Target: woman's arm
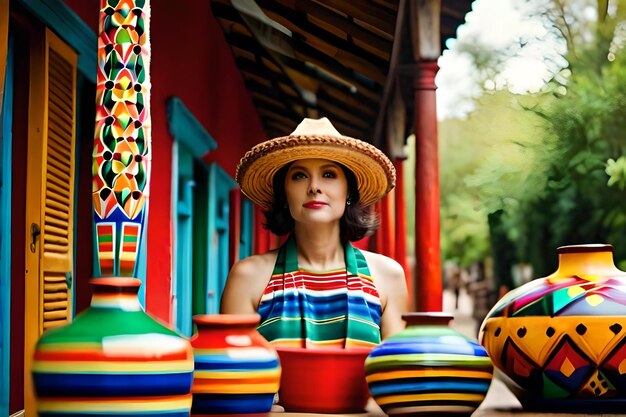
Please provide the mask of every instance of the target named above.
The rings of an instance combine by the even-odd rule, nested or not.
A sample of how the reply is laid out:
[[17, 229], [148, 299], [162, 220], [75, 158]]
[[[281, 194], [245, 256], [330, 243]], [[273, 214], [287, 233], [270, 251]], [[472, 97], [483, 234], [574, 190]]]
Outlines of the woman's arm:
[[232, 268], [227, 278], [226, 284], [223, 292], [220, 307], [220, 312], [224, 314], [241, 314], [256, 313], [261, 296], [267, 285], [270, 280], [277, 254], [273, 251], [265, 254], [252, 256], [239, 261]]
[[384, 339], [405, 329], [405, 323], [402, 319], [402, 315], [408, 311], [408, 292], [403, 268], [399, 263], [392, 259], [382, 255], [364, 251], [369, 268], [380, 296], [382, 308], [381, 327], [381, 336]]

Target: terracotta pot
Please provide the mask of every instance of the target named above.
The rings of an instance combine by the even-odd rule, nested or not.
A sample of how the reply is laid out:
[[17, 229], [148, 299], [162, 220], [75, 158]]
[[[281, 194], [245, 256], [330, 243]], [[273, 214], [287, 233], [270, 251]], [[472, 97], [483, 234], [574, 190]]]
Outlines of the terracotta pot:
[[365, 380], [364, 362], [372, 348], [343, 349], [333, 348], [320, 349], [288, 348], [277, 348], [282, 368], [281, 388], [279, 394], [279, 404], [284, 407], [285, 411], [294, 412], [319, 413], [362, 413], [370, 397]]
[[473, 340], [461, 334], [447, 325], [453, 317], [446, 313], [407, 313], [403, 317], [407, 324], [406, 329], [399, 333], [388, 338], [373, 350], [365, 362], [366, 379], [371, 393], [375, 401], [388, 415], [403, 416], [438, 413], [469, 415], [482, 403], [489, 388], [493, 373], [493, 367], [484, 348]]
[[46, 331], [40, 338], [37, 344], [32, 365], [32, 372], [39, 416], [109, 416], [113, 415], [142, 416], [149, 414], [172, 417], [188, 416], [191, 405], [191, 387], [193, 376], [193, 355], [190, 343], [175, 332], [157, 322], [144, 312], [137, 298], [137, 294], [141, 281], [134, 278], [97, 278], [92, 280], [93, 294], [90, 307], [80, 314], [68, 325]]
[[194, 350], [195, 366], [193, 389], [192, 415], [217, 414], [267, 414], [270, 410], [279, 387], [281, 370], [276, 352], [269, 342], [264, 339], [256, 329], [261, 318], [257, 314], [243, 315], [226, 315], [197, 315], [192, 318], [197, 328], [197, 333], [190, 339]]
[[525, 408], [547, 410], [590, 412], [625, 410], [626, 400], [626, 274], [614, 266], [611, 245], [575, 245], [558, 247], [559, 265], [557, 271], [547, 277], [534, 280], [510, 292], [495, 305], [482, 324], [479, 337], [497, 367], [506, 375], [503, 379], [518, 397]]

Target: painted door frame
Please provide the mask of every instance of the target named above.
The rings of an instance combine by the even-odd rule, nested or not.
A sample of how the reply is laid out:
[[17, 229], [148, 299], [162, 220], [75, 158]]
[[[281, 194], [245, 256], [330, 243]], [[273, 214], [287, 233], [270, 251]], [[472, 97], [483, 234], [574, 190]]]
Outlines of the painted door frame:
[[209, 167], [209, 194], [208, 227], [207, 234], [209, 241], [207, 257], [208, 261], [206, 307], [208, 314], [219, 314], [220, 300], [229, 270], [229, 259], [228, 252], [230, 191], [238, 185], [217, 163], [212, 163]]
[[179, 97], [170, 97], [166, 104], [166, 110], [169, 130], [174, 140], [172, 147], [172, 181], [171, 208], [173, 229], [172, 296], [173, 301], [172, 312], [174, 325], [179, 332], [189, 336], [192, 330], [191, 315], [206, 312], [198, 296], [198, 291], [205, 293], [204, 287], [197, 282], [205, 281], [206, 267], [205, 248], [208, 244], [205, 232], [207, 219], [206, 192], [207, 185], [206, 164], [202, 158], [218, 147], [216, 142]]
[[174, 205], [173, 212], [176, 216], [174, 223], [174, 236], [176, 236], [173, 253], [175, 269], [175, 276], [172, 287], [173, 302], [172, 311], [174, 315], [173, 320], [177, 331], [186, 336], [191, 336], [192, 328], [191, 322], [192, 310], [192, 279], [194, 263], [194, 220], [198, 213], [194, 213], [194, 190], [196, 183], [194, 179], [194, 157], [192, 153], [186, 146], [175, 141], [173, 148], [173, 169], [172, 200]]
[[6, 57], [6, 68], [3, 80], [4, 89], [0, 110], [0, 141], [1, 145], [0, 152], [0, 182], [0, 308], [0, 415], [9, 415], [10, 362], [10, 326], [11, 288], [11, 229], [12, 213], [11, 209], [12, 173], [12, 115], [13, 85], [13, 42], [9, 39]]

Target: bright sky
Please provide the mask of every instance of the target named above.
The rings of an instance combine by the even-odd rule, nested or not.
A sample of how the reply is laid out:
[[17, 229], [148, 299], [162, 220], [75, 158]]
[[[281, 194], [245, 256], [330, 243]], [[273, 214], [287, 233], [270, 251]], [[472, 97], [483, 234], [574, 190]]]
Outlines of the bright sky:
[[439, 61], [440, 69], [436, 79], [437, 89], [437, 107], [439, 119], [458, 117], [462, 117], [474, 108], [472, 98], [480, 95], [481, 89], [476, 80], [476, 73], [470, 60], [467, 56], [454, 50], [456, 42], [472, 39], [481, 44], [495, 49], [504, 48], [512, 42], [525, 42], [518, 56], [509, 60], [500, 70], [501, 75], [485, 86], [489, 88], [502, 88], [506, 85], [513, 93], [535, 92], [551, 77], [544, 56], [559, 60], [559, 45], [553, 41], [539, 19], [529, 19], [520, 7], [533, 7], [527, 3], [516, 0], [474, 0], [472, 11], [466, 15], [466, 24], [459, 27], [456, 39], [447, 40], [447, 47]]

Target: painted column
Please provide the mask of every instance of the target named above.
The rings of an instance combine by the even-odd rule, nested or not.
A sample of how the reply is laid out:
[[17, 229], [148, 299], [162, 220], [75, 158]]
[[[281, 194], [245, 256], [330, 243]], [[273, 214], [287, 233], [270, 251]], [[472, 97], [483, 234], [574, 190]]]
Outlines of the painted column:
[[263, 227], [265, 219], [263, 212], [259, 207], [255, 205], [254, 210], [254, 231], [253, 254], [261, 254], [267, 252], [270, 248], [270, 232]]
[[415, 226], [416, 275], [414, 291], [417, 311], [442, 311], [442, 285], [440, 243], [440, 215], [437, 130], [435, 76], [438, 70], [437, 60], [441, 54], [440, 30], [441, 10], [441, 0], [424, 0], [417, 2], [409, 2], [410, 18], [410, 30], [414, 70], [413, 74], [414, 102], [415, 107], [414, 126], [416, 141], [415, 192], [416, 190], [415, 209], [416, 213]]
[[92, 195], [95, 230], [95, 247], [97, 254], [96, 276], [121, 276], [138, 277], [138, 259], [147, 221], [151, 152], [150, 85], [149, 70], [150, 55], [149, 30], [150, 0], [100, 0], [96, 117], [92, 171], [93, 179]]
[[415, 203], [416, 209], [416, 276], [415, 295], [416, 307], [418, 311], [442, 311], [442, 289], [440, 243], [440, 213], [438, 159], [438, 147], [436, 105], [436, 88], [434, 79], [438, 69], [436, 61], [422, 61], [417, 63], [418, 72], [414, 79], [415, 118], [416, 152], [415, 190], [416, 198]]
[[411, 278], [411, 274], [407, 262], [406, 236], [407, 232], [406, 227], [406, 202], [404, 186], [404, 160], [398, 158], [393, 162], [396, 170], [395, 205], [395, 242], [396, 242], [394, 258], [403, 268], [405, 274], [409, 298], [409, 311], [412, 311], [414, 307], [413, 292], [413, 282]]

